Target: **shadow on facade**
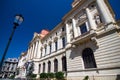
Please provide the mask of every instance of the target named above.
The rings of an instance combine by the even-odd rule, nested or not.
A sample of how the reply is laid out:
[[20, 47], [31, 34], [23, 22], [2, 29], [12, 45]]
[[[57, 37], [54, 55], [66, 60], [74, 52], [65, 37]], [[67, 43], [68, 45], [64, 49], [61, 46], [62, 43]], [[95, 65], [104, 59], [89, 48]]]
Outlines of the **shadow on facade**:
[[117, 75], [117, 76], [116, 80], [120, 80], [120, 75]]

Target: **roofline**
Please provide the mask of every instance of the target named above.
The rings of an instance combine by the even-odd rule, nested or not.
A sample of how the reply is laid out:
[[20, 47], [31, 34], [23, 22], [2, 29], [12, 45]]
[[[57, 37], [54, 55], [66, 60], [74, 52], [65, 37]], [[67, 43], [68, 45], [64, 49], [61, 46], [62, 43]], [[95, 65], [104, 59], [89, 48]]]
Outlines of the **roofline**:
[[69, 16], [77, 9], [79, 8], [77, 7], [79, 7], [87, 0], [82, 0], [79, 4], [72, 8], [73, 9], [69, 11], [62, 19], [63, 21]]
[[48, 37], [49, 36], [60, 27], [62, 26], [60, 25], [64, 25], [63, 21], [61, 22], [54, 28], [43, 38], [41, 39], [42, 41]]

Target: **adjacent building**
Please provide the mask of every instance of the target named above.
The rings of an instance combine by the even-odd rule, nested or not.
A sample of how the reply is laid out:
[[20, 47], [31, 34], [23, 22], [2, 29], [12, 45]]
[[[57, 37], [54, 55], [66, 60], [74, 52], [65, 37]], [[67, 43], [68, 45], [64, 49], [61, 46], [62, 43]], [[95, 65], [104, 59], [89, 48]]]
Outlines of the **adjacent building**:
[[41, 33], [34, 33], [34, 36], [29, 45], [28, 49], [26, 53], [26, 63], [28, 63], [32, 62], [34, 67], [33, 73], [36, 74], [54, 72], [52, 73], [60, 71], [64, 72], [66, 77], [67, 77], [67, 80], [82, 80], [85, 76], [89, 76], [90, 80], [119, 80], [120, 76], [120, 21], [116, 21], [115, 18], [114, 12], [113, 12], [111, 7], [109, 4], [108, 0], [75, 0], [72, 4], [72, 8], [62, 19], [62, 20], [52, 31], [42, 30]]
[[2, 76], [1, 74], [2, 78], [9, 78], [11, 76], [16, 74], [17, 65], [18, 63], [18, 59], [16, 58], [9, 58], [5, 60], [3, 65], [2, 68]]
[[19, 58], [18, 66], [17, 67], [17, 71], [16, 78], [25, 78], [26, 76], [26, 70], [25, 63], [27, 62], [26, 59], [27, 55], [26, 57], [27, 53], [26, 52], [22, 52]]

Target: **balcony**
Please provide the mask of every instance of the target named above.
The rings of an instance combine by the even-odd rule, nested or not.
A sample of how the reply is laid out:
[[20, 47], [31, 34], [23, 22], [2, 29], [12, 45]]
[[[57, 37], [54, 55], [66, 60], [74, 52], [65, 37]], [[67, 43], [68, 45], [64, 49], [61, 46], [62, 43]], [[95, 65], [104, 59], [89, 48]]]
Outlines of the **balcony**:
[[71, 42], [73, 45], [77, 45], [77, 44], [85, 42], [85, 41], [93, 39], [93, 37], [96, 37], [97, 33], [94, 31], [91, 30], [87, 32], [82, 34], [82, 35], [79, 36], [73, 39], [73, 41]]

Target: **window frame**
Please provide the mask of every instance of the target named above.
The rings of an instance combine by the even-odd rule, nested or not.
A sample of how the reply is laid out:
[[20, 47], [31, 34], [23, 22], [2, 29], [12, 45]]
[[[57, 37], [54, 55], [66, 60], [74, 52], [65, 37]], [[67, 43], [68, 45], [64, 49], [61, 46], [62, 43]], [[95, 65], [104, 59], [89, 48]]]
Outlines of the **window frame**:
[[97, 68], [97, 67], [94, 55], [93, 50], [90, 48], [85, 48], [82, 53], [82, 57], [84, 65], [85, 70], [86, 69], [93, 68]]

